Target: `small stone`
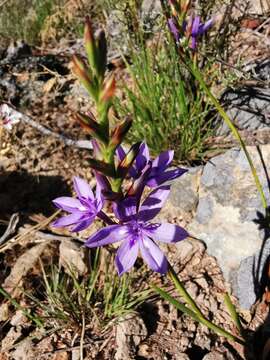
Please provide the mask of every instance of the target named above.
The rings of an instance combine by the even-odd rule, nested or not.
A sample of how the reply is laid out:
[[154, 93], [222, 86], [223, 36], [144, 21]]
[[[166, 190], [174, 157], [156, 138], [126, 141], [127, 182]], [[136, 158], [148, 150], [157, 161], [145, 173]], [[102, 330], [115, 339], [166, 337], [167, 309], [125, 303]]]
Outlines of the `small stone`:
[[3, 303], [0, 307], [0, 320], [1, 322], [4, 321], [8, 320], [9, 316], [9, 305], [7, 303]]
[[133, 359], [133, 355], [134, 355], [136, 351], [136, 347], [146, 338], [147, 334], [147, 330], [145, 325], [142, 319], [138, 314], [133, 313], [127, 315], [120, 319], [116, 327], [116, 349], [115, 360], [121, 360], [125, 359], [126, 360]]
[[176, 360], [190, 360], [189, 356], [188, 355], [184, 353], [179, 353], [181, 354], [176, 354], [174, 358]]
[[220, 353], [216, 351], [213, 351], [213, 352], [206, 354], [203, 358], [203, 360], [226, 360], [226, 356], [225, 355]]
[[143, 357], [148, 358], [148, 357], [150, 353], [150, 349], [148, 345], [144, 343], [144, 344], [139, 345], [139, 349], [138, 350], [137, 355]]
[[194, 299], [197, 297], [198, 293], [199, 290], [197, 285], [193, 282], [189, 282], [186, 286], [186, 289], [191, 297]]
[[23, 310], [18, 310], [12, 318], [10, 322], [12, 326], [14, 326], [25, 325], [27, 322], [28, 321], [27, 318], [22, 311]]
[[203, 289], [208, 289], [209, 287], [209, 286], [205, 278], [203, 277], [199, 277], [197, 278], [196, 279], [196, 283]]
[[65, 269], [67, 273], [82, 275], [87, 273], [88, 269], [85, 262], [84, 257], [84, 249], [78, 245], [71, 241], [63, 241], [60, 243], [59, 250], [59, 262]]
[[34, 353], [34, 345], [32, 341], [30, 339], [26, 338], [20, 343], [16, 347], [16, 348], [12, 353], [12, 359], [17, 360], [32, 360], [36, 359], [36, 357]]

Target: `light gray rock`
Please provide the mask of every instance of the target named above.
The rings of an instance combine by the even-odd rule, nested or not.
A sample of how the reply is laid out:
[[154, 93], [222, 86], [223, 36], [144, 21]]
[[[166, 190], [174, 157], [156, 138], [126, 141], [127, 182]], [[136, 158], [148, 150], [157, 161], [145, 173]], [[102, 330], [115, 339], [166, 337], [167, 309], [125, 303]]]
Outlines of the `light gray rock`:
[[[269, 128], [270, 124], [270, 90], [265, 88], [249, 87], [245, 87], [233, 90], [228, 90], [223, 96], [221, 100], [227, 113], [230, 118], [237, 126], [241, 130], [255, 130]], [[217, 135], [229, 135], [230, 131], [227, 125], [219, 118], [218, 122], [222, 123], [217, 130]], [[267, 78], [266, 74], [269, 70], [269, 64], [260, 69], [258, 68], [257, 72], [260, 72], [263, 79]]]
[[212, 352], [207, 354], [203, 357], [203, 360], [226, 360], [226, 356], [223, 354], [219, 352], [215, 351]]
[[129, 29], [127, 17], [123, 11], [114, 9], [116, 10], [111, 10], [107, 19], [106, 28], [108, 47], [108, 57], [112, 59], [121, 56], [121, 53], [128, 54], [129, 44]]
[[161, 18], [162, 13], [162, 9], [160, 0], [144, 0], [142, 3], [141, 7], [141, 11], [140, 18], [142, 23], [145, 30], [145, 31], [154, 32], [157, 28], [159, 23], [158, 19]]
[[198, 195], [199, 182], [200, 176], [202, 172], [202, 166], [197, 166], [199, 167], [189, 168], [187, 173], [186, 173], [179, 178], [173, 182], [169, 199], [169, 201], [173, 206], [181, 208], [185, 212], [191, 212], [195, 210], [197, 206], [199, 198]]
[[235, 286], [236, 294], [240, 300], [240, 304], [243, 309], [248, 309], [254, 304], [257, 299], [257, 297], [261, 295], [260, 291], [264, 290], [265, 286], [263, 286], [263, 280], [262, 276], [265, 275], [265, 265], [268, 263], [267, 260], [270, 254], [270, 243], [269, 239], [267, 239], [262, 249], [256, 253], [256, 254], [245, 259], [240, 263], [240, 267], [237, 273], [236, 282]]
[[[239, 149], [232, 149], [212, 159], [204, 167], [200, 181], [198, 194], [199, 198], [196, 215], [189, 225], [188, 229], [191, 234], [204, 241], [207, 247], [207, 252], [216, 258], [226, 280], [231, 282], [234, 290], [240, 301], [240, 305], [244, 308], [249, 308], [253, 303], [255, 299], [254, 285], [253, 264], [258, 262], [258, 255], [263, 243], [263, 231], [259, 228], [259, 224], [263, 219], [264, 210], [245, 156]], [[266, 195], [269, 194], [266, 176], [256, 147], [247, 147], [253, 160]], [[261, 150], [266, 167], [270, 168], [270, 145], [262, 145]], [[270, 252], [270, 246], [266, 245], [262, 256], [259, 275], [257, 280], [259, 281], [264, 263]]]

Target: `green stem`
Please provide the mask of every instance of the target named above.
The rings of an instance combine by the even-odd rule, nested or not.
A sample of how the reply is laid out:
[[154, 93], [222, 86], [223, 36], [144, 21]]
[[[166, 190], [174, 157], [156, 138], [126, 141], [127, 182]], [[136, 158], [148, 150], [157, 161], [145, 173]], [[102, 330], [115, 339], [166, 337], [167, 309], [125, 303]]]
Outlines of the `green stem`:
[[196, 66], [189, 61], [186, 62], [188, 68], [197, 80], [202, 88], [208, 96], [229, 128], [236, 139], [239, 143], [241, 147], [244, 152], [250, 167], [255, 183], [260, 195], [263, 208], [267, 210], [267, 201], [260, 181], [252, 160], [247, 149], [243, 140], [242, 139], [240, 134], [237, 129], [234, 125], [217, 99], [212, 93], [205, 82], [200, 72]]
[[185, 301], [190, 307], [196, 315], [199, 322], [215, 332], [216, 333], [227, 338], [228, 339], [236, 342], [242, 345], [245, 345], [245, 341], [235, 336], [229, 332], [217, 325], [216, 325], [207, 319], [205, 317], [200, 310], [195, 302], [189, 294], [180, 280], [171, 265], [169, 263], [169, 267], [168, 274], [169, 276], [173, 282], [181, 297], [182, 296], [183, 297]]

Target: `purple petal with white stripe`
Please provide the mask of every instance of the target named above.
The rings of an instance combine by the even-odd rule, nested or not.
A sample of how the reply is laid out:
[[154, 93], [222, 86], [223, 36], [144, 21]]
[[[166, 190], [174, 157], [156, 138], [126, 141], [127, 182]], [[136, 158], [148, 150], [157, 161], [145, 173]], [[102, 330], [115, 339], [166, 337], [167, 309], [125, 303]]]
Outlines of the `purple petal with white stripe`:
[[125, 240], [119, 248], [117, 252], [116, 258], [115, 261], [117, 268], [117, 270], [120, 277], [124, 272], [125, 272], [129, 270], [134, 264], [137, 258], [139, 249], [139, 245], [138, 241], [133, 241]]
[[143, 221], [146, 222], [152, 219], [158, 214], [165, 203], [169, 195], [170, 191], [170, 186], [168, 185], [163, 185], [151, 192], [147, 198], [144, 201], [140, 207], [138, 214], [138, 218]]
[[84, 180], [78, 177], [74, 177], [73, 181], [74, 185], [74, 188], [79, 198], [83, 198], [91, 200], [94, 200], [94, 195], [88, 183]]
[[128, 235], [128, 230], [127, 226], [117, 225], [111, 225], [104, 228], [103, 228], [90, 237], [88, 239], [85, 243], [86, 246], [90, 248], [98, 247], [124, 240]]
[[55, 206], [65, 211], [69, 212], [73, 212], [82, 208], [82, 206], [81, 202], [77, 199], [69, 197], [61, 197], [54, 199], [53, 202]]
[[164, 183], [164, 182], [173, 180], [179, 177], [188, 171], [188, 170], [181, 168], [176, 168], [178, 169], [174, 169], [164, 172], [152, 177], [150, 176], [148, 180], [147, 181], [147, 185], [150, 187], [156, 187]]
[[84, 219], [86, 220], [81, 219], [77, 225], [72, 228], [72, 232], [79, 232], [87, 228], [93, 223], [95, 216], [92, 217]]
[[151, 224], [151, 226], [149, 226], [149, 230], [147, 229], [148, 236], [152, 238], [156, 241], [160, 241], [166, 243], [175, 243], [184, 239], [188, 237], [189, 235], [187, 231], [181, 227], [177, 225], [166, 223], [162, 223], [160, 224]]
[[52, 226], [55, 227], [63, 227], [73, 225], [77, 223], [81, 220], [82, 216], [83, 215], [79, 212], [78, 212], [65, 216], [61, 217], [52, 223]]
[[169, 151], [162, 152], [153, 162], [152, 167], [152, 171], [153, 173], [156, 171], [161, 172], [165, 170], [170, 164], [172, 161], [174, 156], [174, 152], [173, 150], [169, 150]]
[[165, 256], [158, 246], [149, 238], [145, 237], [144, 238], [139, 240], [140, 251], [143, 258], [151, 269], [162, 274], [166, 273], [168, 269], [168, 262]]
[[138, 201], [137, 197], [133, 196], [131, 196], [119, 201], [114, 203], [113, 208], [115, 215], [117, 219], [123, 222], [126, 222], [131, 220], [136, 216], [137, 212], [137, 205]]

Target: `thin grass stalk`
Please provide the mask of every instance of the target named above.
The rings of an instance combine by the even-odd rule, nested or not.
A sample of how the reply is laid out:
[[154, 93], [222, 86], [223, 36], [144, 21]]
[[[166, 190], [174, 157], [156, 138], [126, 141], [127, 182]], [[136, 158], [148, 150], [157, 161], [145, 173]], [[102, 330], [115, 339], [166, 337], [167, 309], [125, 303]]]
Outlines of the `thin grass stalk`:
[[175, 272], [171, 265], [169, 264], [168, 276], [170, 277], [174, 284], [179, 294], [183, 297], [186, 302], [190, 307], [192, 312], [196, 315], [197, 319], [195, 318], [198, 321], [202, 324], [206, 326], [213, 331], [218, 334], [225, 337], [230, 340], [234, 341], [242, 345], [245, 345], [245, 341], [232, 334], [219, 326], [213, 323], [207, 319], [205, 317], [200, 310], [195, 302], [189, 294]]

